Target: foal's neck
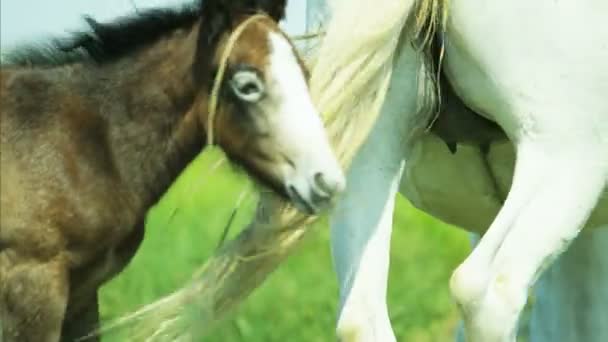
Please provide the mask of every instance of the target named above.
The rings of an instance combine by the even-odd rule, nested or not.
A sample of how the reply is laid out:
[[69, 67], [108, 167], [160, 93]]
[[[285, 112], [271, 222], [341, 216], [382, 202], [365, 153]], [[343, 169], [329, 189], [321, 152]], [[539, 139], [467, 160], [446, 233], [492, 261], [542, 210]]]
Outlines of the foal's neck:
[[196, 48], [197, 24], [189, 31], [175, 32], [133, 55], [101, 67], [90, 84], [95, 87], [102, 86], [96, 89], [92, 89], [101, 112], [108, 123], [110, 149], [123, 184], [128, 186], [138, 203], [139, 210], [146, 210], [158, 200], [178, 175], [203, 148], [204, 134], [200, 122], [198, 110], [206, 99], [205, 90], [196, 88], [193, 72], [193, 66]]

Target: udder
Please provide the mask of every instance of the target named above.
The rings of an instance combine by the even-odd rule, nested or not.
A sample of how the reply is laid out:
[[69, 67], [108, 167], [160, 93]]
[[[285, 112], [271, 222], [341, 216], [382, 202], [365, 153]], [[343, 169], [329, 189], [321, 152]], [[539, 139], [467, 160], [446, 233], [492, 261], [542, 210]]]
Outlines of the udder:
[[[426, 135], [414, 146], [401, 183], [400, 192], [410, 200], [414, 206], [445, 222], [474, 232], [483, 233], [489, 226], [500, 209], [510, 187], [515, 160], [514, 147], [508, 142], [496, 143], [492, 144], [485, 164], [482, 152], [476, 147], [460, 145], [455, 155], [451, 153], [443, 142], [433, 135]], [[591, 229], [608, 224], [608, 188], [604, 194], [587, 223], [586, 228]]]

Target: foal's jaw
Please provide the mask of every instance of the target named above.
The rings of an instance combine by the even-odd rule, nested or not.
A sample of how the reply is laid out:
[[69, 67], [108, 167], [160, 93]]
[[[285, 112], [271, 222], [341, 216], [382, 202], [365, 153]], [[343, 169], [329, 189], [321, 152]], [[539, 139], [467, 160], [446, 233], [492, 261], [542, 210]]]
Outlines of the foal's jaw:
[[303, 69], [299, 64], [293, 48], [286, 38], [277, 33], [270, 32], [269, 37], [271, 49], [268, 72], [269, 84], [278, 99], [274, 113], [268, 114], [269, 118], [268, 123], [274, 136], [276, 149], [275, 153], [280, 154], [285, 158], [284, 164], [280, 166], [285, 191], [297, 208], [309, 214], [316, 214], [329, 206], [334, 198], [344, 190], [346, 181], [343, 171], [337, 160], [330, 144], [323, 124], [310, 96]]

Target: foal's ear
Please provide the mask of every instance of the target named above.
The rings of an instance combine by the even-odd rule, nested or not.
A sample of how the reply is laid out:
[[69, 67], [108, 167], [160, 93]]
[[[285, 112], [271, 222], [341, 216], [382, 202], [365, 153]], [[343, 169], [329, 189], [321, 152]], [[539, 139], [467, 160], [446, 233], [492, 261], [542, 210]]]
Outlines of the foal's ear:
[[231, 27], [231, 11], [228, 4], [232, 1], [218, 0], [203, 0], [200, 4], [200, 25], [196, 56], [196, 61], [194, 65], [195, 77], [200, 81], [204, 82], [208, 81], [211, 76], [212, 62], [214, 54], [222, 34], [229, 31]]
[[277, 22], [285, 18], [285, 9], [287, 4], [287, 0], [253, 0], [253, 5], [256, 9], [264, 12], [274, 19]]
[[222, 33], [228, 31], [231, 25], [231, 9], [229, 3], [232, 1], [216, 0], [203, 0], [200, 7], [201, 25], [200, 37], [202, 45], [208, 45], [205, 47], [213, 49], [218, 41]]
[[210, 70], [212, 53], [216, 48], [222, 34], [230, 31], [233, 27], [233, 20], [238, 14], [262, 12], [267, 14], [277, 22], [283, 19], [285, 15], [286, 0], [202, 0], [200, 3], [200, 13], [201, 21], [198, 42], [196, 63], [195, 65], [197, 78], [203, 76], [205, 70]]
[[246, 12], [250, 13], [263, 12], [270, 16], [274, 20], [278, 22], [284, 18], [285, 14], [285, 9], [287, 4], [287, 0], [233, 0], [231, 1], [225, 1], [230, 4], [225, 5], [229, 7], [234, 12], [232, 13]]

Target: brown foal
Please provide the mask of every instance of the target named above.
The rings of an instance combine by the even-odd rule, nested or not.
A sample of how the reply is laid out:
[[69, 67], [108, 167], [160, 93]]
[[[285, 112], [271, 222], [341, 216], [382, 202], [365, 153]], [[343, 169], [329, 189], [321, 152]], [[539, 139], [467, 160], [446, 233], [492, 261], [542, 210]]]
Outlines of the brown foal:
[[[135, 253], [144, 236], [144, 221], [147, 213], [187, 164], [204, 148], [210, 130], [227, 155], [265, 185], [291, 200], [297, 207], [309, 213], [319, 213], [344, 187], [344, 178], [308, 92], [305, 71], [294, 49], [276, 23], [284, 16], [285, 1], [231, 1], [211, 0], [179, 10], [171, 9], [154, 10], [105, 24], [88, 19], [92, 30], [52, 44], [45, 49], [24, 50], [1, 68], [0, 80], [1, 108], [0, 335], [7, 342], [40, 342], [71, 341], [98, 327], [97, 291], [100, 285], [122, 270]], [[219, 103], [213, 121], [209, 121], [209, 104], [215, 80], [221, 82], [215, 96]], [[221, 65], [226, 65], [225, 73], [217, 73]], [[221, 59], [228, 48], [228, 59]]]

